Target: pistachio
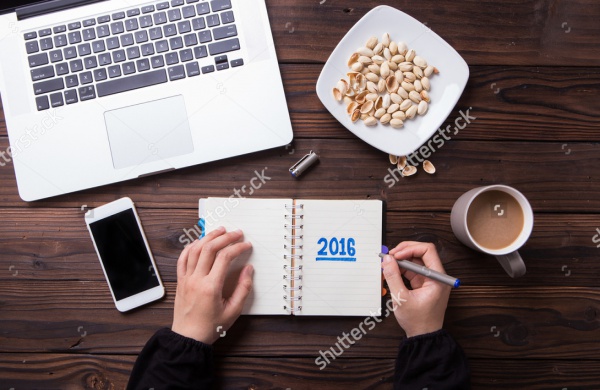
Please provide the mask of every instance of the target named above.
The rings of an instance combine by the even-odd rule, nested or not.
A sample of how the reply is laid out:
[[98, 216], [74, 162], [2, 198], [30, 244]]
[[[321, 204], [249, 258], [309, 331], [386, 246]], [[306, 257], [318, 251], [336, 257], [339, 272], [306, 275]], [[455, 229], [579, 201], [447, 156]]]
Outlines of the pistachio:
[[390, 121], [390, 125], [394, 128], [399, 129], [397, 128], [402, 128], [404, 124], [402, 120], [397, 118], [392, 118]]
[[386, 89], [386, 80], [382, 78], [378, 81], [378, 91], [379, 93], [383, 93]]
[[[367, 101], [371, 101], [375, 102], [375, 100], [380, 96], [376, 93], [368, 93], [365, 98], [366, 98]], [[420, 98], [420, 95], [419, 96]]]
[[403, 99], [408, 99], [409, 97], [408, 93], [404, 88], [400, 88], [397, 90], [397, 94]]
[[[349, 59], [347, 64], [348, 64], [349, 67], [354, 63], [358, 61], [359, 55], [360, 57], [359, 53], [353, 53]], [[433, 69], [432, 70], [433, 72]]]
[[337, 101], [341, 101], [343, 96], [343, 95], [339, 89], [337, 88], [333, 88], [333, 95], [334, 97]]
[[373, 73], [377, 75], [379, 75], [380, 71], [380, 66], [374, 63], [372, 65], [371, 63], [368, 67], [369, 72]]
[[425, 101], [421, 101], [418, 105], [417, 111], [418, 115], [423, 115], [427, 112], [428, 108], [428, 103]]
[[409, 99], [418, 104], [422, 101], [422, 99], [419, 93], [415, 91], [411, 91], [410, 93], [409, 91]]
[[372, 116], [368, 116], [365, 120], [364, 118], [364, 124], [367, 126], [375, 126], [377, 123], [378, 122], [376, 118]]
[[363, 64], [359, 62], [356, 62], [351, 65], [351, 69], [354, 71], [359, 72], [363, 69]]
[[397, 161], [397, 165], [398, 169], [402, 169], [401, 170], [405, 168], [407, 164], [407, 160], [406, 156], [399, 156]]
[[399, 119], [403, 121], [406, 119], [406, 115], [404, 111], [398, 110], [392, 114], [392, 118], [397, 119]]
[[386, 124], [390, 122], [392, 118], [391, 115], [392, 114], [386, 113], [380, 118], [380, 122], [385, 125]]
[[386, 94], [382, 99], [382, 103], [381, 107], [385, 109], [387, 109], [390, 107], [391, 103], [391, 96], [388, 94]]
[[394, 71], [398, 70], [398, 67], [397, 63], [396, 63], [392, 61], [388, 61], [388, 65], [391, 71], [396, 72]]
[[436, 172], [436, 168], [435, 167], [429, 160], [425, 160], [423, 163], [423, 168], [425, 172], [429, 174], [433, 174]]
[[365, 56], [369, 58], [373, 56], [374, 54], [372, 49], [367, 47], [362, 47], [357, 50], [357, 53], [361, 56]]
[[407, 119], [411, 119], [415, 117], [417, 113], [418, 107], [415, 105], [410, 106], [405, 112]]
[[420, 81], [422, 86], [424, 90], [429, 91], [430, 89], [430, 82], [428, 77], [426, 76], [424, 76]]
[[374, 55], [372, 58], [374, 64], [380, 65], [387, 60], [383, 57], [379, 55]]
[[390, 52], [393, 56], [397, 54], [398, 50], [398, 46], [396, 42], [392, 41], [391, 41], [389, 45], [389, 48]]
[[401, 106], [395, 103], [389, 106], [387, 110], [387, 113], [391, 114], [397, 111], [400, 107]]
[[423, 89], [423, 88], [422, 84], [420, 80], [415, 80], [415, 82], [413, 84], [415, 88], [415, 91], [420, 93]]
[[374, 101], [370, 100], [368, 100], [361, 106], [360, 110], [361, 114], [364, 114], [369, 113], [374, 106]]
[[372, 93], [378, 93], [377, 86], [374, 82], [370, 81], [368, 81], [367, 84], [367, 90]]
[[413, 166], [409, 165], [406, 165], [402, 171], [402, 175], [405, 176], [405, 177], [414, 175], [417, 171], [417, 168]]
[[402, 81], [401, 85], [403, 89], [407, 91], [407, 92], [414, 91], [415, 89], [414, 85], [411, 83], [404, 81]]
[[389, 33], [384, 33], [382, 37], [382, 41], [380, 42], [384, 45], [383, 46], [387, 48], [389, 46], [391, 39], [390, 41], [390, 37]]
[[405, 42], [400, 41], [397, 43], [398, 47], [398, 53], [402, 55], [404, 55], [406, 54], [408, 50], [407, 46]]
[[426, 77], [430, 77], [433, 73], [434, 67], [430, 65], [428, 65], [424, 70], [424, 74]]
[[403, 72], [411, 72], [414, 66], [411, 62], [406, 62], [406, 61], [398, 64], [399, 66], [399, 70], [401, 70]]
[[416, 53], [414, 49], [410, 49], [405, 55], [405, 57], [406, 61], [411, 62], [412, 62], [416, 55]]
[[381, 54], [383, 52], [383, 48], [384, 48], [383, 44], [381, 42], [377, 44], [373, 49], [374, 54], [377, 55]]
[[396, 165], [398, 162], [398, 156], [397, 156], [390, 154], [389, 156], [389, 160], [392, 165]]
[[391, 96], [391, 101], [398, 104], [402, 103], [402, 99], [403, 100], [397, 93], [392, 93]]
[[384, 108], [380, 108], [375, 111], [374, 116], [375, 118], [380, 119], [385, 113], [386, 115], [386, 109]]
[[425, 69], [427, 66], [427, 61], [423, 58], [419, 56], [415, 56], [412, 61], [415, 65], [420, 67], [421, 69]]
[[399, 106], [400, 110], [405, 111], [409, 109], [413, 104], [413, 102], [412, 101], [407, 99], [408, 100], [404, 100]]
[[373, 36], [374, 37], [369, 38], [365, 46], [370, 49], [372, 49], [377, 45], [378, 41], [377, 37]]
[[391, 62], [392, 61], [398, 64], [405, 62], [405, 60], [404, 56], [397, 54], [391, 58]]
[[429, 93], [425, 90], [424, 90], [420, 92], [420, 95], [423, 101], [426, 101], [428, 103], [430, 102], [430, 98]]
[[391, 60], [392, 56], [390, 49], [387, 47], [386, 47], [383, 52], [383, 55], [388, 61]]
[[367, 80], [371, 82], [376, 83], [378, 82], [380, 78], [377, 74], [370, 72], [365, 75], [365, 76]]
[[387, 61], [385, 62], [383, 62], [380, 67], [380, 73], [381, 77], [386, 78], [389, 76], [390, 70], [389, 66]]
[[352, 112], [351, 117], [352, 122], [356, 122], [360, 116], [361, 114], [359, 109], [357, 109]]

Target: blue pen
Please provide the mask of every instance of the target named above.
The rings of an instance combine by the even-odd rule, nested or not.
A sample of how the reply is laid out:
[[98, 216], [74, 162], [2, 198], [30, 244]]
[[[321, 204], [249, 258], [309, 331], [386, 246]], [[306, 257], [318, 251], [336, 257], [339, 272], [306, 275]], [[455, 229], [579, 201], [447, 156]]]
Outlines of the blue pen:
[[[450, 276], [425, 267], [406, 260], [397, 260], [397, 262], [400, 267], [439, 282], [450, 285], [454, 288], [458, 288], [460, 285], [460, 280], [456, 278]], [[390, 252], [386, 246], [382, 246], [382, 250], [378, 257], [382, 258]]]

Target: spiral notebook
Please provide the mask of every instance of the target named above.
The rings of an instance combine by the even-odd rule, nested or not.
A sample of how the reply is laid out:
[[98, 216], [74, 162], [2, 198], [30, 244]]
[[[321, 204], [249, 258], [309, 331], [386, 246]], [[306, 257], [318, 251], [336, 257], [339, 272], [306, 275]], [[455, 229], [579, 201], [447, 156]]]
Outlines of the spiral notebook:
[[381, 263], [378, 255], [381, 249], [382, 231], [382, 202], [378, 200], [326, 200], [286, 199], [254, 199], [230, 197], [199, 199], [200, 222], [207, 233], [222, 225], [229, 230], [240, 229], [244, 231], [244, 240], [252, 242], [253, 247], [251, 252], [240, 257], [233, 262], [225, 284], [225, 295], [229, 295], [234, 288], [242, 268], [247, 264], [252, 264], [255, 270], [253, 290], [243, 310], [243, 314], [269, 314], [367, 316], [377, 312], [381, 305]]

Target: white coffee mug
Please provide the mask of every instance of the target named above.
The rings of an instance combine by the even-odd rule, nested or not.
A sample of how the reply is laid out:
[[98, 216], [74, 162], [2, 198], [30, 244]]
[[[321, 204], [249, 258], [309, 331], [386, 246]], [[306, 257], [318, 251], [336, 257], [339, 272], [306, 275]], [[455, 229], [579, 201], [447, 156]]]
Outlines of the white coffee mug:
[[[529, 237], [532, 231], [534, 218], [531, 206], [526, 198], [522, 193], [511, 187], [504, 185], [489, 185], [491, 186], [479, 187], [471, 190], [462, 195], [455, 203], [452, 209], [451, 216], [451, 223], [452, 229], [455, 235], [462, 243], [471, 248], [487, 254], [495, 256], [509, 276], [515, 278], [524, 275], [526, 271], [526, 267], [524, 262], [517, 250], [525, 244]], [[483, 193], [489, 191], [499, 191], [504, 192], [510, 195], [518, 202], [523, 212], [523, 229], [515, 241], [507, 247], [495, 250], [483, 247], [476, 242], [469, 231], [467, 223], [467, 216], [469, 208], [476, 197]]]

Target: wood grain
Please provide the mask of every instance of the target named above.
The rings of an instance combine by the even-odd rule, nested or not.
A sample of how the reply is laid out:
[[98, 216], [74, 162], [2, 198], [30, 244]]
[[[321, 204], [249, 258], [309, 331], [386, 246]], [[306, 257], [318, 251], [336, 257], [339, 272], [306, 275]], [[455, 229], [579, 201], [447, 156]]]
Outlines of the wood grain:
[[[600, 289], [567, 287], [492, 287], [465, 286], [453, 292], [447, 313], [445, 326], [464, 348], [469, 357], [485, 358], [585, 359], [595, 353], [600, 346]], [[40, 281], [33, 283], [22, 283], [18, 280], [3, 281], [0, 293], [0, 321], [4, 327], [0, 339], [0, 352], [115, 353], [137, 353], [157, 328], [171, 325], [175, 282], [164, 283], [168, 292], [165, 299], [146, 308], [129, 314], [120, 314], [114, 307], [105, 281]], [[242, 316], [219, 343], [217, 354], [227, 356], [302, 356], [315, 358], [319, 351], [327, 349], [336, 343], [338, 337], [358, 326], [365, 318], [359, 317]], [[385, 306], [381, 322], [358, 343], [344, 353], [345, 358], [371, 356], [394, 358], [403, 333], [393, 317], [386, 317]]]
[[[562, 143], [447, 141], [430, 159], [439, 171], [433, 176], [420, 173], [404, 180], [395, 172], [398, 182], [394, 186], [388, 156], [357, 140], [310, 139], [294, 141], [293, 154], [283, 148], [256, 153], [250, 158], [244, 156], [81, 192], [27, 204], [19, 199], [12, 166], [0, 167], [0, 200], [5, 207], [71, 207], [79, 209], [83, 205], [93, 207], [131, 194], [139, 207], [196, 209], [199, 198], [209, 196], [231, 196], [236, 188], [249, 187], [249, 181], [263, 170], [270, 179], [252, 196], [258, 197], [376, 199], [386, 200], [389, 211], [450, 211], [453, 204], [460, 195], [477, 186], [500, 183], [514, 186], [527, 196], [536, 212], [600, 212], [600, 182], [598, 178], [597, 156], [600, 152], [600, 144], [585, 143], [569, 144], [569, 155], [561, 147]], [[321, 155], [320, 163], [300, 180], [292, 179], [287, 169], [309, 150], [317, 150]], [[343, 193], [330, 189], [343, 187]], [[0, 151], [7, 143], [0, 141]]]
[[[464, 285], [527, 286], [554, 286], [595, 287], [600, 276], [600, 264], [597, 260], [600, 250], [592, 240], [599, 225], [598, 216], [590, 214], [537, 214], [532, 237], [521, 252], [526, 261], [528, 270], [525, 276], [514, 280], [508, 277], [493, 257], [483, 255], [468, 248], [458, 242], [451, 231], [448, 213], [387, 212], [384, 243], [392, 246], [402, 241], [409, 240], [432, 242], [436, 244], [448, 273], [460, 278]], [[0, 280], [18, 280], [23, 283], [48, 280], [67, 280], [103, 281], [104, 277], [80, 210], [66, 209], [44, 209], [26, 210], [18, 209], [0, 209], [0, 253]], [[197, 218], [197, 210], [172, 210], [140, 209], [140, 216], [163, 281], [176, 282], [176, 261], [187, 239], [195, 239], [198, 233], [194, 228]]]
[[[338, 358], [321, 372], [311, 358], [265, 358], [259, 360], [241, 357], [216, 358], [216, 389], [346, 389], [350, 388], [371, 389], [391, 389], [395, 359]], [[0, 374], [0, 381], [5, 385], [17, 389], [91, 389], [100, 390], [125, 389], [136, 356], [127, 355], [47, 354], [19, 354], [0, 354], [0, 367], [6, 368]], [[472, 371], [471, 380], [473, 389], [558, 389], [562, 388], [577, 389], [593, 389], [597, 385], [596, 378], [600, 363], [594, 360], [567, 361], [547, 360], [471, 359], [469, 363]]]
[[[490, 140], [571, 141], [598, 141], [600, 126], [600, 100], [596, 98], [600, 93], [600, 67], [574, 68], [565, 66], [549, 67], [523, 67], [471, 66], [469, 81], [463, 94], [456, 107], [442, 126], [444, 128], [460, 116], [459, 111], [473, 107], [470, 113], [478, 118], [453, 138], [457, 139]], [[281, 69], [289, 109], [294, 129], [295, 138], [356, 138], [328, 113], [316, 96], [315, 86], [323, 65], [315, 64], [282, 64]], [[6, 126], [0, 115], [0, 135], [6, 136]]]
[[[573, 66], [598, 65], [597, 47], [600, 42], [597, 21], [600, 17], [600, 6], [594, 0], [524, 1], [513, 0], [501, 2], [472, 0], [457, 2], [421, 1], [417, 2], [395, 0], [386, 2], [417, 19], [444, 39], [460, 53], [469, 65], [568, 65]], [[355, 23], [371, 9], [382, 3], [374, 1], [354, 0], [343, 1], [329, 0], [323, 3], [307, 0], [297, 0], [290, 2], [270, 0], [267, 4], [279, 60], [283, 62], [324, 62], [340, 40]], [[393, 39], [401, 41], [402, 37], [392, 35]]]

